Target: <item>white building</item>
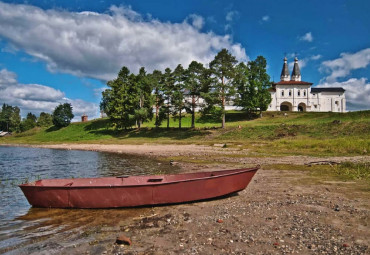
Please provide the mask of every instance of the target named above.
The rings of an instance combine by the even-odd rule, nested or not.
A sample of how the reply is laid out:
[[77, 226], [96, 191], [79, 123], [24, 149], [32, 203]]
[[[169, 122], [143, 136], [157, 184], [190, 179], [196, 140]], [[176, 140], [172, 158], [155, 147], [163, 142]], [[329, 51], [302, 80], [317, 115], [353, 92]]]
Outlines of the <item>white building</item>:
[[341, 87], [331, 88], [327, 88], [311, 87], [313, 83], [302, 81], [297, 57], [294, 61], [294, 65], [291, 77], [290, 78], [287, 61], [285, 56], [283, 67], [281, 74], [281, 78], [280, 82], [274, 83], [270, 91], [272, 99], [267, 111], [300, 111], [323, 112], [345, 112], [346, 110], [345, 90]]

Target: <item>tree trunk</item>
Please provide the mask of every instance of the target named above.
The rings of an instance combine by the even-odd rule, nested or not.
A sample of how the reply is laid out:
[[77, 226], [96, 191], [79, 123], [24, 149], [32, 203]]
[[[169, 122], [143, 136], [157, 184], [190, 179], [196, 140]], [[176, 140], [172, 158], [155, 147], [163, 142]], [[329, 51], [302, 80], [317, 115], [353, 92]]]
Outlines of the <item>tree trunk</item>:
[[159, 109], [158, 100], [159, 102], [158, 97], [156, 97], [156, 105], [155, 120], [155, 126], [158, 127], [158, 118], [159, 116], [158, 117], [159, 113]]
[[196, 96], [192, 95], [192, 105], [191, 103], [192, 107], [192, 117], [191, 124], [191, 128], [195, 128], [195, 97]]
[[181, 129], [181, 123], [182, 117], [181, 108], [179, 111], [179, 129]]
[[169, 105], [167, 102], [167, 129], [169, 129], [170, 125], [169, 126], [170, 118], [170, 114]]
[[[140, 96], [139, 105], [139, 109], [141, 110], [143, 106], [143, 101], [141, 97]], [[141, 127], [141, 116], [140, 116], [137, 121], [137, 124], [139, 130]]]
[[225, 94], [224, 81], [224, 77], [222, 77], [222, 87], [221, 92], [222, 114], [222, 127], [224, 130], [225, 126]]

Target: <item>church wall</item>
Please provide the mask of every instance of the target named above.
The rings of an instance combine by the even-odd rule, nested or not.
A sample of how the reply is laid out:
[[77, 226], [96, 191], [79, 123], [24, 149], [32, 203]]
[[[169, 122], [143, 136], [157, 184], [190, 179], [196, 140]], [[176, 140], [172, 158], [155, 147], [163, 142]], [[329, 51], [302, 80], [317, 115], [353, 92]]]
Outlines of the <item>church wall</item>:
[[312, 106], [312, 111], [323, 112], [344, 112], [346, 111], [345, 106], [345, 97], [344, 93], [338, 92], [319, 92], [321, 93], [311, 94], [311, 100], [313, 107]]

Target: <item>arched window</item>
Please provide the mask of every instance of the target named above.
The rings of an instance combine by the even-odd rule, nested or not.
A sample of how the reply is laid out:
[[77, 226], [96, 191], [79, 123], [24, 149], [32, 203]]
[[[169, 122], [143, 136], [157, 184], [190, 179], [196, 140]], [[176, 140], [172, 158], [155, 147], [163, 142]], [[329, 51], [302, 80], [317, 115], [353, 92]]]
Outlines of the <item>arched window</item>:
[[282, 96], [284, 96], [284, 90], [282, 90], [281, 95]]
[[303, 93], [304, 95], [305, 97], [306, 95], [306, 91], [305, 89]]
[[289, 91], [289, 96], [293, 95], [292, 94], [292, 91], [290, 89]]
[[300, 94], [300, 90], [298, 90], [298, 96], [300, 96], [301, 92]]

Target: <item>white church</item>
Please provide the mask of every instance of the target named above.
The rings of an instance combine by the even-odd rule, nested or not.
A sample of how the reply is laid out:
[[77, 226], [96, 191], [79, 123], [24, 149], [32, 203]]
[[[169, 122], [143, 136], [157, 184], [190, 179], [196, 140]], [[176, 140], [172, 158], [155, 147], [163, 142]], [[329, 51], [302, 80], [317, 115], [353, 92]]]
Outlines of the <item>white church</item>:
[[322, 112], [345, 112], [346, 110], [345, 90], [341, 87], [323, 88], [311, 87], [313, 83], [302, 81], [297, 56], [295, 59], [291, 77], [288, 69], [287, 58], [285, 57], [280, 79], [281, 82], [273, 83], [270, 93], [272, 98], [272, 100], [267, 110], [270, 111], [299, 111]]

